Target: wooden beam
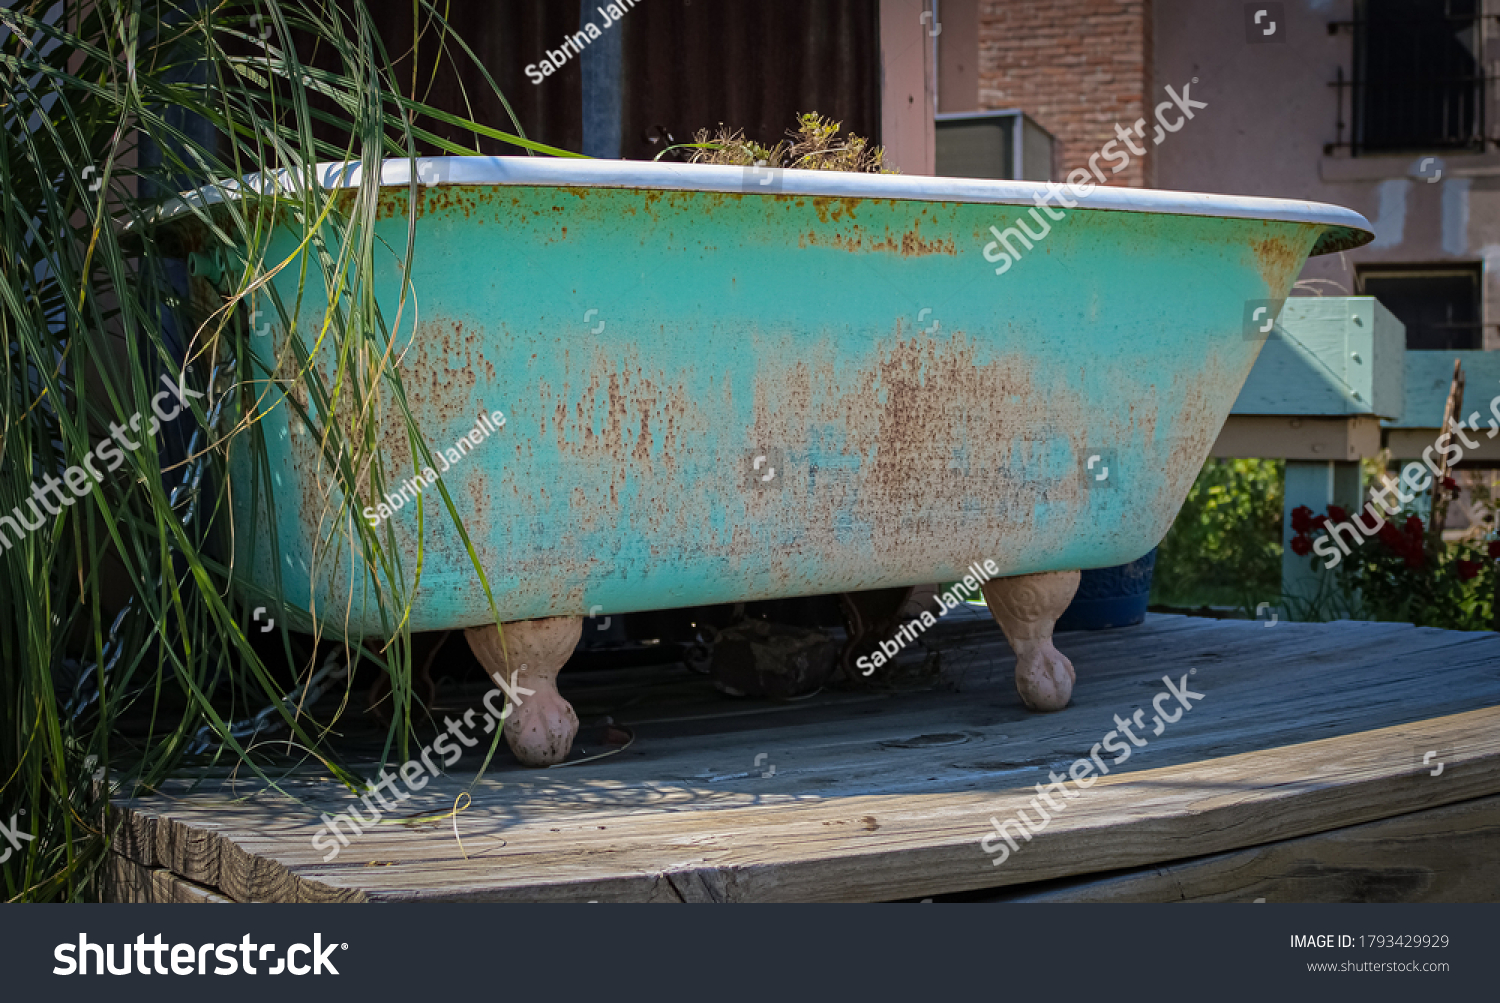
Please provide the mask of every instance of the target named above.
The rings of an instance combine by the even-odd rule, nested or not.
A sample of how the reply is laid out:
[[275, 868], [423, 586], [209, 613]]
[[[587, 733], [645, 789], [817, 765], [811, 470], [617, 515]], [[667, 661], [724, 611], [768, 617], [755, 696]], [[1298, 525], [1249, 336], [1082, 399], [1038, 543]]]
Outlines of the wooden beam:
[[166, 903], [183, 904], [230, 903], [230, 899], [160, 868], [146, 867], [111, 851], [105, 863], [105, 882], [104, 901], [119, 903]]
[[[1427, 428], [1386, 428], [1385, 433], [1385, 445], [1391, 452], [1392, 459], [1406, 461], [1420, 461], [1424, 451], [1432, 447], [1443, 432], [1438, 427]], [[1486, 437], [1483, 422], [1479, 433], [1469, 433], [1471, 440], [1478, 441], [1478, 449], [1465, 449], [1460, 468], [1476, 466], [1500, 466], [1500, 437], [1492, 439]], [[1441, 453], [1434, 448], [1433, 457], [1438, 457]]]
[[[1475, 411], [1479, 412], [1479, 424], [1482, 429], [1491, 417], [1491, 402], [1500, 391], [1500, 351], [1410, 351], [1405, 355], [1405, 401], [1400, 418], [1386, 422], [1387, 428], [1425, 430], [1441, 428], [1442, 415], [1451, 384], [1455, 360], [1461, 361], [1468, 386], [1473, 390], [1464, 402], [1462, 416], [1466, 418]], [[1432, 443], [1433, 434], [1424, 445]]]
[[[1331, 417], [1363, 414], [1389, 418], [1401, 415], [1405, 397], [1404, 326], [1373, 297], [1295, 297], [1286, 300], [1231, 411], [1233, 415], [1291, 415], [1307, 417]], [[1246, 319], [1245, 337], [1260, 337]]]
[[935, 131], [932, 60], [933, 39], [921, 15], [929, 9], [924, 0], [879, 0], [882, 79], [882, 125], [881, 142], [886, 152], [886, 163], [909, 175], [933, 175], [935, 171]]
[[1010, 890], [985, 901], [1008, 902], [1496, 902], [1500, 895], [1500, 797], [1488, 797], [1304, 837], [1093, 880], [1071, 882], [1048, 888]]
[[1325, 417], [1247, 415], [1230, 415], [1211, 451], [1212, 457], [1283, 459], [1314, 461], [1353, 461], [1378, 454], [1381, 448], [1381, 431], [1379, 418], [1369, 415]]
[[1296, 554], [1291, 545], [1295, 535], [1290, 514], [1298, 507], [1307, 507], [1316, 515], [1324, 515], [1329, 505], [1336, 505], [1351, 513], [1358, 511], [1363, 502], [1360, 465], [1355, 462], [1313, 462], [1290, 459], [1285, 462], [1284, 483], [1282, 597], [1311, 604], [1308, 611], [1297, 610], [1301, 618], [1331, 619], [1341, 611], [1322, 609], [1332, 586], [1322, 558]]

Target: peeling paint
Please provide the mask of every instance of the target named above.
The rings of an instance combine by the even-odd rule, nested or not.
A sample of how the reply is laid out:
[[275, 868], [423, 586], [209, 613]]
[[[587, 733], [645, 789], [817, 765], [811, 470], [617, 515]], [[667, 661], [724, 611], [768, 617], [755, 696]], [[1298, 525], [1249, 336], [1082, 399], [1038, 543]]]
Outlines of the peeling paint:
[[1407, 196], [1413, 185], [1412, 181], [1396, 179], [1381, 182], [1377, 187], [1378, 203], [1376, 217], [1371, 224], [1376, 237], [1367, 245], [1371, 248], [1385, 248], [1398, 246], [1403, 242], [1407, 208]]
[[1471, 178], [1450, 178], [1442, 181], [1441, 213], [1442, 227], [1442, 248], [1445, 253], [1456, 256], [1467, 255], [1469, 247], [1469, 197], [1471, 186]]

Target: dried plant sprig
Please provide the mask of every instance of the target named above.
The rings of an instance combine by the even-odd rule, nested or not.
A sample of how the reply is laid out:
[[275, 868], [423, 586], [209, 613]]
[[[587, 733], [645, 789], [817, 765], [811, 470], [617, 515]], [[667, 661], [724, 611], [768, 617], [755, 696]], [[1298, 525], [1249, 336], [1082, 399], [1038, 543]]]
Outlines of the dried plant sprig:
[[744, 137], [743, 129], [730, 129], [721, 122], [716, 131], [701, 129], [694, 136], [694, 152], [687, 162], [739, 166], [763, 165], [768, 167], [872, 173], [899, 173], [884, 164], [885, 148], [871, 145], [867, 140], [852, 133], [839, 137], [842, 122], [832, 120], [813, 112], [799, 114], [797, 129], [787, 131], [787, 137], [769, 148]]

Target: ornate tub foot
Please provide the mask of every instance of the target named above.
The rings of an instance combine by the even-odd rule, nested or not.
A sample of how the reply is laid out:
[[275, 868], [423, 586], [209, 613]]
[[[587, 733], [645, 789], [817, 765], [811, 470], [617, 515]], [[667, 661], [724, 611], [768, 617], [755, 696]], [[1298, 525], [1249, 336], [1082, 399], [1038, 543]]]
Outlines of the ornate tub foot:
[[520, 697], [503, 727], [507, 744], [523, 765], [539, 767], [564, 761], [580, 726], [572, 706], [560, 696], [554, 680], [574, 650], [581, 635], [582, 617], [568, 616], [505, 623], [502, 643], [500, 629], [493, 625], [468, 628], [464, 633], [473, 652], [492, 680], [505, 679], [508, 690]]
[[1070, 700], [1075, 674], [1072, 664], [1052, 643], [1052, 634], [1057, 620], [1067, 608], [1079, 585], [1080, 571], [1042, 573], [995, 579], [983, 584], [982, 591], [992, 615], [1001, 628], [1017, 657], [1015, 680], [1017, 690], [1027, 708], [1036, 711], [1054, 711], [1063, 709]]

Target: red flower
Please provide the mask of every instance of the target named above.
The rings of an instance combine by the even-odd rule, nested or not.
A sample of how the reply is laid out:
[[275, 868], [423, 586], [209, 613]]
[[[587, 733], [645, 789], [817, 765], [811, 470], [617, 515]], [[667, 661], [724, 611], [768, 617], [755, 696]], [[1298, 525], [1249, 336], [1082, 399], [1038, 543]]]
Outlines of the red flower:
[[1377, 532], [1377, 538], [1390, 550], [1400, 553], [1406, 545], [1405, 539], [1392, 523], [1386, 521]]
[[1500, 559], [1500, 540], [1489, 542], [1487, 550], [1488, 556], [1493, 559]]
[[1336, 505], [1329, 505], [1327, 508], [1328, 518], [1337, 523], [1344, 523], [1349, 521], [1348, 512], [1341, 507]]
[[1312, 529], [1321, 530], [1326, 532], [1330, 530], [1335, 521], [1330, 519], [1327, 515], [1319, 515], [1313, 517], [1310, 521]]
[[1459, 486], [1455, 479], [1450, 476], [1445, 476], [1442, 481], [1442, 486], [1447, 489], [1457, 494], [1460, 490]]
[[1296, 533], [1301, 534], [1307, 533], [1312, 527], [1312, 510], [1306, 506], [1299, 506], [1291, 512], [1291, 526]]
[[1458, 560], [1456, 563], [1456, 570], [1458, 577], [1462, 580], [1470, 580], [1477, 576], [1482, 568], [1482, 566], [1479, 562], [1464, 560]]
[[1312, 551], [1312, 542], [1309, 537], [1299, 532], [1292, 540], [1290, 545], [1293, 552], [1300, 556], [1305, 556]]
[[1409, 568], [1414, 569], [1418, 569], [1422, 568], [1425, 562], [1425, 554], [1420, 550], [1414, 550], [1404, 555], [1405, 564]]
[[1404, 532], [1409, 535], [1420, 536], [1424, 533], [1424, 526], [1421, 518], [1416, 515], [1410, 515], [1404, 525]]

